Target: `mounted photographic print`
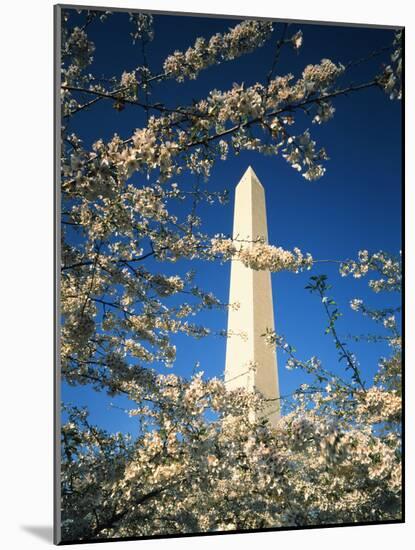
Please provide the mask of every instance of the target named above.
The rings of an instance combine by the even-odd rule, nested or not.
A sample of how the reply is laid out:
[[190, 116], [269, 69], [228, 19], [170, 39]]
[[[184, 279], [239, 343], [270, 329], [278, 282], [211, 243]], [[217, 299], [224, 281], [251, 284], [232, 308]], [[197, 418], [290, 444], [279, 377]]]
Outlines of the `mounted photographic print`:
[[234, 16], [132, 11], [59, 5], [55, 7], [56, 221], [55, 540], [58, 544], [398, 522], [403, 521], [401, 388], [403, 139], [402, 74], [403, 28], [261, 19]]

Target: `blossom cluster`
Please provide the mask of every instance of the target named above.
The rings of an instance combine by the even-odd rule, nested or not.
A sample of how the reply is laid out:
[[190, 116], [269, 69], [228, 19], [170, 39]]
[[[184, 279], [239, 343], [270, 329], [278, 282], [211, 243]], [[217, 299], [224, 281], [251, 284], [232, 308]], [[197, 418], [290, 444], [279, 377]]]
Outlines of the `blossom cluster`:
[[[328, 158], [324, 149], [317, 150], [308, 130], [295, 137], [288, 134], [286, 127], [295, 123], [292, 115], [275, 116], [275, 109], [285, 110], [284, 105], [308, 99], [309, 95], [317, 92], [325, 93], [326, 88], [341, 71], [334, 63], [323, 60], [321, 64], [321, 73], [327, 76], [313, 79], [315, 88], [312, 92], [306, 78], [300, 78], [291, 85], [292, 75], [278, 76], [270, 81], [267, 86], [257, 83], [249, 87], [236, 84], [228, 91], [212, 90], [206, 99], [199, 101], [187, 110], [177, 110], [161, 117], [150, 116], [147, 127], [137, 129], [127, 144], [119, 143], [115, 149], [112, 140], [107, 147], [101, 147], [99, 158], [89, 160], [93, 168], [95, 160], [100, 162], [100, 167], [107, 170], [107, 178], [110, 173], [118, 172], [121, 177], [129, 177], [136, 171], [149, 171], [160, 169], [160, 181], [164, 181], [181, 172], [180, 161], [185, 158], [186, 167], [193, 173], [208, 177], [215, 158], [197, 144], [217, 141], [216, 150], [222, 160], [228, 157], [229, 145], [221, 136], [228, 133], [228, 123], [235, 124], [233, 133], [230, 137], [231, 146], [236, 153], [245, 148], [267, 154], [277, 154], [282, 147], [286, 159], [296, 170], [303, 171], [303, 176], [309, 180], [320, 179], [325, 170], [320, 162]], [[124, 72], [120, 82], [121, 88], [112, 95], [117, 105], [123, 105], [123, 100], [136, 99], [139, 85], [136, 72]], [[313, 122], [325, 123], [334, 113], [334, 109], [327, 100], [315, 99], [316, 112]], [[268, 143], [251, 133], [249, 125], [258, 124], [271, 135], [273, 142]], [[320, 65], [315, 65], [305, 73], [318, 74]], [[82, 180], [86, 175], [76, 173], [75, 179]], [[193, 149], [187, 156], [182, 153], [189, 149]], [[187, 125], [187, 133], [183, 128], [183, 124]], [[87, 174], [93, 176], [92, 170]], [[328, 70], [333, 66], [338, 68]]]
[[163, 68], [168, 75], [175, 77], [178, 82], [183, 82], [185, 78], [195, 79], [201, 70], [214, 64], [217, 64], [224, 60], [230, 60], [249, 52], [263, 45], [266, 39], [270, 37], [273, 29], [272, 23], [252, 20], [243, 22], [233, 28], [227, 33], [214, 35], [207, 41], [202, 38], [198, 38], [193, 47], [189, 47], [185, 52], [176, 51], [165, 60]]
[[354, 278], [360, 278], [365, 275], [370, 271], [377, 271], [382, 277], [378, 279], [369, 280], [369, 286], [376, 294], [382, 290], [393, 291], [400, 291], [402, 278], [401, 261], [401, 257], [394, 257], [387, 253], [382, 251], [371, 254], [366, 250], [361, 250], [358, 254], [358, 260], [350, 260], [341, 263], [340, 270], [340, 275], [345, 276], [352, 274]]
[[371, 423], [375, 424], [393, 421], [396, 422], [400, 422], [402, 407], [402, 399], [397, 390], [392, 390], [388, 391], [378, 387], [373, 387], [365, 392], [361, 392], [358, 396], [359, 403], [356, 410], [357, 417], [364, 417], [369, 415]]
[[[329, 159], [324, 149], [321, 149], [317, 152], [315, 148], [316, 142], [312, 140], [308, 129], [302, 135], [295, 137], [289, 137], [286, 146], [283, 150], [283, 156], [295, 170], [302, 172], [302, 176], [306, 179], [312, 181], [320, 179], [325, 174], [325, 169], [318, 161]], [[325, 122], [318, 113], [315, 118], [320, 117], [319, 122]]]
[[130, 32], [134, 45], [138, 40], [147, 41], [152, 41], [154, 37], [153, 22], [153, 16], [150, 14], [144, 13], [138, 12], [140, 13], [130, 13], [129, 18], [130, 22], [134, 25], [134, 32]]
[[62, 79], [64, 84], [77, 83], [77, 79], [81, 77], [83, 70], [90, 65], [93, 59], [92, 56], [95, 50], [95, 46], [93, 42], [89, 40], [88, 36], [85, 30], [77, 26], [70, 31], [64, 34], [63, 39], [63, 55], [69, 58], [71, 62], [67, 67], [63, 69]]
[[385, 67], [383, 72], [378, 81], [383, 90], [388, 94], [391, 100], [398, 100], [402, 99], [402, 53], [403, 31], [400, 30], [396, 32], [393, 44], [394, 51], [391, 55], [391, 63]]
[[342, 64], [337, 65], [329, 59], [322, 59], [320, 64], [313, 65], [311, 64], [306, 66], [302, 74], [307, 91], [314, 91], [317, 89], [325, 89], [330, 85], [344, 72], [345, 68]]
[[313, 263], [313, 258], [308, 252], [305, 256], [299, 248], [294, 248], [292, 252], [279, 247], [260, 242], [253, 242], [248, 246], [241, 244], [237, 240], [217, 236], [211, 240], [211, 253], [225, 259], [240, 260], [246, 267], [257, 270], [268, 270], [274, 272], [285, 270], [296, 272], [305, 269], [310, 269]]
[[[84, 410], [68, 410], [68, 420], [63, 426], [63, 450], [62, 483], [65, 490], [62, 509], [64, 537], [99, 539], [110, 537], [199, 532], [228, 529], [308, 525], [395, 518], [399, 514], [401, 474], [398, 456], [399, 440], [392, 432], [383, 437], [359, 425], [395, 420], [399, 417], [400, 401], [393, 391], [385, 392], [374, 388], [365, 393], [356, 393], [346, 404], [347, 418], [341, 419], [334, 414], [322, 416], [305, 398], [272, 429], [266, 423], [255, 420], [248, 412], [261, 404], [261, 397], [241, 389], [229, 391], [219, 379], [205, 380], [200, 371], [188, 381], [172, 374], [149, 378], [144, 383], [124, 382], [123, 388], [138, 406], [129, 413], [141, 426], [136, 440], [120, 434], [112, 435], [90, 424]], [[207, 410], [216, 412], [217, 420], [206, 421]], [[117, 515], [114, 521], [113, 500], [117, 501]], [[89, 514], [91, 501], [95, 510], [95, 515]], [[330, 391], [332, 401], [340, 392]], [[75, 483], [76, 491], [66, 490]]]

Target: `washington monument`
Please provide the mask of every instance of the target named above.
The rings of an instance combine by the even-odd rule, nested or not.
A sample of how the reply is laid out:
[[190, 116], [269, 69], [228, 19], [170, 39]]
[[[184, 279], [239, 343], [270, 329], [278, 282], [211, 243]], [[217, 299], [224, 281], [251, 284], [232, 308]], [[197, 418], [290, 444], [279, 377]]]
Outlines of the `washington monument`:
[[[231, 265], [229, 304], [237, 302], [241, 305], [238, 310], [230, 309], [228, 319], [228, 330], [231, 334], [227, 340], [225, 374], [225, 380], [227, 389], [244, 388], [250, 391], [258, 391], [269, 401], [266, 407], [258, 416], [267, 417], [272, 425], [276, 424], [280, 416], [279, 403], [279, 389], [276, 350], [265, 342], [263, 335], [267, 329], [274, 330], [274, 318], [271, 280], [270, 271], [257, 271], [244, 266], [240, 261], [234, 260]], [[249, 166], [236, 188], [235, 195], [233, 238], [242, 242], [243, 246], [252, 247], [252, 241], [261, 237], [267, 244], [268, 238], [264, 188], [252, 168]]]

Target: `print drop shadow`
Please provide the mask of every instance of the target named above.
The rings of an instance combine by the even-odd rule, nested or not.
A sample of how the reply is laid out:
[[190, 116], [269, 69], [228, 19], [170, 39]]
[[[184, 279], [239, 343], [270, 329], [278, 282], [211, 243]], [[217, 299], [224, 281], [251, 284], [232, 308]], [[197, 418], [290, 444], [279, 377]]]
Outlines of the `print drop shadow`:
[[51, 543], [53, 542], [53, 530], [52, 526], [40, 525], [21, 525], [21, 529], [31, 534], [44, 541]]

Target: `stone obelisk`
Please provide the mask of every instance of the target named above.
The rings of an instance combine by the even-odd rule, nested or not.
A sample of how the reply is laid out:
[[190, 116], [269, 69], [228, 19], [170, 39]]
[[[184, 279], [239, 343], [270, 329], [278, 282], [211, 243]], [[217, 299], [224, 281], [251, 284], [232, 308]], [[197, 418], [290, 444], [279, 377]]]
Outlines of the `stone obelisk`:
[[[251, 391], [258, 390], [267, 400], [267, 405], [258, 416], [267, 417], [274, 426], [280, 417], [277, 361], [275, 349], [267, 344], [263, 336], [267, 329], [274, 330], [274, 317], [271, 278], [269, 271], [259, 271], [246, 267], [239, 260], [233, 260], [231, 266], [230, 294], [229, 303], [240, 303], [239, 309], [229, 309], [228, 330], [230, 334], [227, 341], [225, 375], [225, 381], [227, 389], [244, 388]], [[233, 238], [244, 242], [243, 246], [252, 247], [252, 241], [260, 237], [267, 243], [268, 237], [264, 188], [251, 167], [248, 168], [236, 188], [235, 195]]]

